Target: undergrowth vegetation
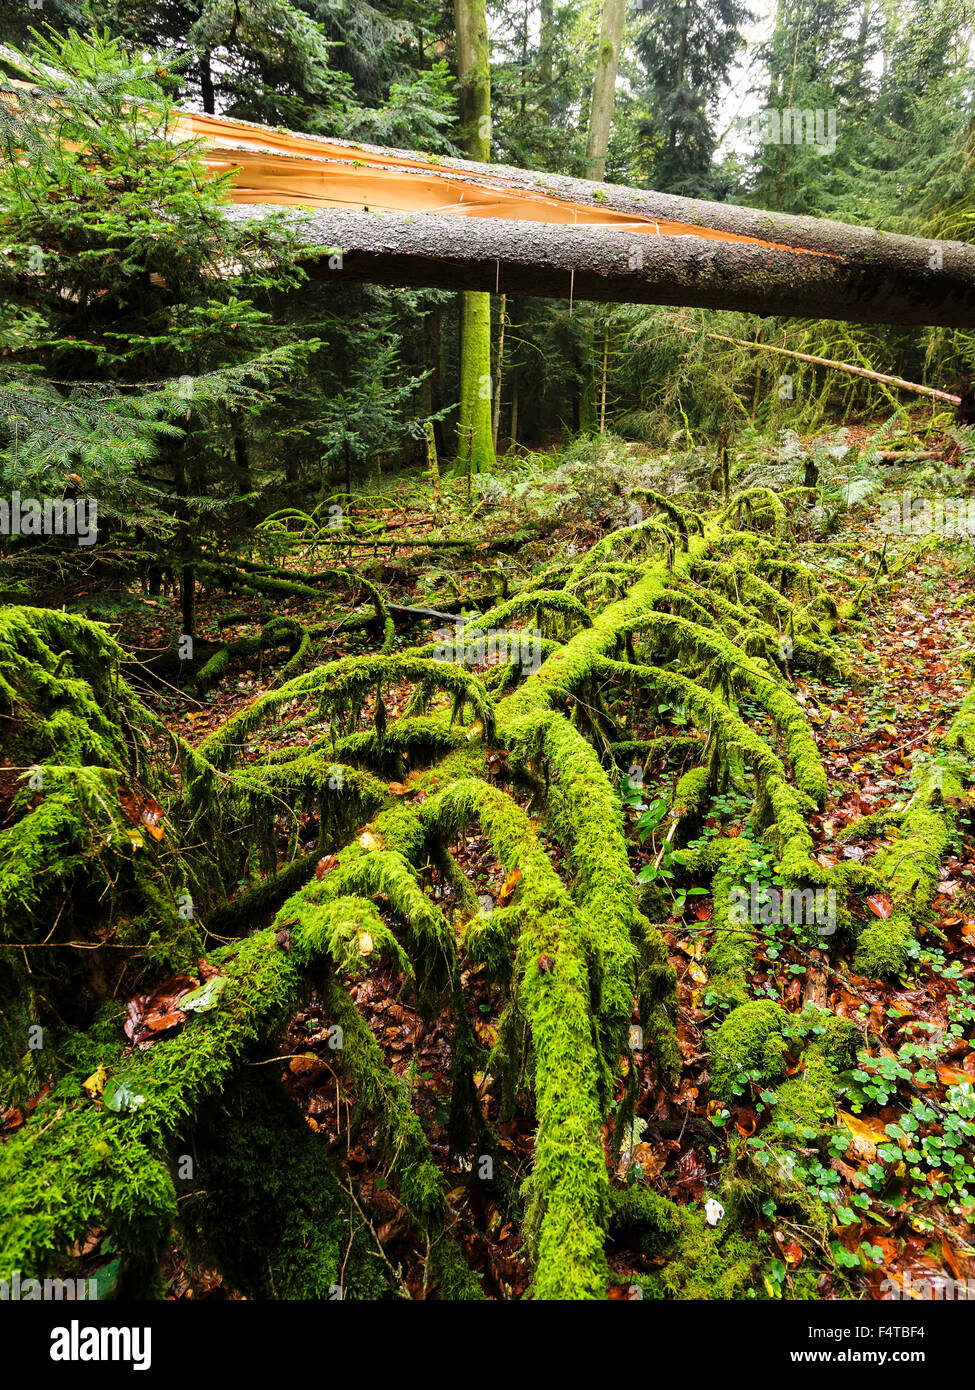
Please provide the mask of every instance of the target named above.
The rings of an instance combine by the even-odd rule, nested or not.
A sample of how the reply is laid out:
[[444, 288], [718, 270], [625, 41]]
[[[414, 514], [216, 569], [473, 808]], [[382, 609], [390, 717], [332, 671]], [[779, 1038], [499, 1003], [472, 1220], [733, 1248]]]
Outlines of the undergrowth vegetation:
[[[582, 440], [561, 459], [527, 459], [478, 496], [508, 534], [529, 497], [535, 537], [574, 514], [572, 537], [534, 564], [501, 548], [467, 576], [492, 588], [476, 614], [422, 606], [455, 599], [436, 537], [410, 556], [421, 606], [396, 605], [362, 558], [321, 569], [328, 525], [295, 513], [266, 528], [232, 567], [257, 632], [199, 657], [186, 685], [216, 717], [201, 738], [166, 725], [165, 702], [104, 625], [65, 612], [13, 606], [0, 610], [3, 828], [0, 832], [3, 1265], [37, 1277], [84, 1268], [113, 1290], [155, 1294], [170, 1241], [250, 1297], [419, 1296], [413, 1274], [387, 1252], [397, 1237], [422, 1248], [422, 1295], [490, 1297], [475, 1216], [487, 1203], [508, 1222], [533, 1298], [602, 1298], [615, 1286], [650, 1297], [816, 1296], [817, 1276], [842, 1281], [871, 1261], [835, 1237], [850, 1212], [837, 1188], [858, 1112], [934, 1056], [920, 1038], [911, 1058], [872, 1052], [858, 1016], [835, 1014], [821, 997], [755, 993], [756, 972], [786, 948], [795, 960], [833, 958], [841, 978], [905, 979], [938, 952], [918, 937], [938, 890], [940, 863], [963, 832], [975, 753], [975, 712], [966, 698], [898, 806], [844, 826], [844, 840], [891, 834], [877, 855], [818, 853], [812, 828], [832, 796], [806, 691], [855, 687], [853, 635], [864, 612], [887, 596], [920, 547], [844, 546], [821, 522], [829, 497], [874, 466], [878, 444], [783, 445], [776, 467], [793, 469], [775, 492], [743, 461], [745, 487], [725, 498], [657, 491], [662, 465], [610, 438]], [[676, 1093], [688, 1053], [674, 955], [675, 924], [684, 923], [700, 979], [711, 1100], [691, 1132], [716, 1166], [700, 1201], [667, 1195], [648, 1161], [656, 1098]], [[956, 1081], [946, 1105], [924, 1094], [886, 1133], [852, 1202], [883, 1207], [902, 1168], [952, 1200], [967, 1201], [971, 1083]], [[405, 1069], [370, 1007], [372, 981], [412, 1019], [414, 1056]], [[257, 693], [220, 717], [214, 694], [249, 662], [273, 662]], [[267, 596], [307, 605], [345, 594], [352, 603], [331, 620], [259, 612]], [[969, 983], [943, 958], [959, 1037], [975, 1010]], [[302, 1124], [308, 1086], [325, 1082], [336, 1108]], [[415, 1050], [423, 1037], [439, 1038], [442, 1079], [420, 1071]], [[404, 627], [447, 622], [424, 639], [403, 638]], [[365, 1172], [349, 1170], [353, 1143], [369, 1150]], [[817, 910], [775, 916], [782, 902]], [[469, 858], [474, 843], [493, 887]]]

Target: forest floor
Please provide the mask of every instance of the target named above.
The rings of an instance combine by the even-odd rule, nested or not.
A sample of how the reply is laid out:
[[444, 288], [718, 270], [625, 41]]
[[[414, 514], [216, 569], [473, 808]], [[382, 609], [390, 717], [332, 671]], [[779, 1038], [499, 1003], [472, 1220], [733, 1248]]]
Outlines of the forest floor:
[[[752, 998], [773, 997], [797, 1014], [808, 1001], [855, 1022], [863, 1032], [859, 1086], [852, 1083], [837, 1115], [853, 1142], [831, 1161], [839, 1193], [832, 1257], [865, 1297], [889, 1297], [888, 1280], [903, 1288], [905, 1273], [942, 1287], [975, 1274], [975, 1207], [949, 1184], [938, 1191], [944, 1168], [929, 1168], [920, 1182], [903, 1183], [909, 1165], [899, 1163], [892, 1192], [876, 1162], [878, 1147], [897, 1139], [888, 1129], [927, 1101], [944, 1104], [949, 1087], [975, 1084], [975, 1059], [970, 1022], [954, 1029], [957, 978], [975, 978], [975, 838], [962, 834], [943, 859], [932, 924], [919, 930], [921, 950], [912, 976], [885, 983], [860, 976], [841, 952], [810, 949], [777, 923], [769, 927], [749, 981]], [[862, 630], [842, 635], [860, 682], [843, 687], [798, 677], [797, 697], [811, 723], [830, 782], [829, 804], [812, 818], [815, 848], [824, 865], [848, 857], [868, 862], [892, 834], [844, 842], [837, 838], [842, 827], [864, 816], [906, 804], [918, 780], [915, 768], [936, 755], [936, 745], [969, 687], [961, 659], [975, 633], [971, 550], [939, 545], [910, 562], [891, 592], [871, 606]], [[681, 989], [680, 1039], [684, 1068], [678, 1088], [655, 1104], [650, 1123], [687, 1116], [712, 1121], [748, 1140], [759, 1134], [770, 1097], [757, 1085], [728, 1113], [708, 1096], [706, 1038], [713, 1021], [703, 956], [710, 941], [711, 898], [701, 895], [690, 911], [671, 921], [668, 937]], [[727, 1158], [727, 1144], [703, 1144], [688, 1130], [681, 1139], [653, 1145], [644, 1162], [671, 1198], [700, 1201], [709, 1194]], [[790, 1292], [793, 1272], [806, 1259], [810, 1232], [768, 1219], [757, 1223], [782, 1256], [777, 1269]], [[825, 1271], [817, 1279], [819, 1297], [850, 1296], [850, 1283]], [[877, 540], [874, 515], [851, 520], [844, 539]], [[890, 897], [874, 893], [866, 904], [880, 918], [891, 914]], [[873, 1061], [884, 1078], [883, 1088], [872, 1091]], [[904, 541], [901, 548], [917, 554], [917, 541]], [[930, 1047], [930, 1058], [916, 1055], [919, 1043]], [[723, 833], [739, 829], [732, 819]], [[887, 553], [896, 564], [897, 545]]]
[[[763, 929], [748, 977], [749, 997], [775, 999], [794, 1014], [811, 1002], [855, 1023], [863, 1036], [857, 1069], [845, 1076], [829, 1155], [810, 1147], [804, 1182], [831, 1202], [833, 1227], [828, 1236], [774, 1206], [755, 1211], [746, 1233], [764, 1251], [763, 1294], [772, 1297], [884, 1297], [908, 1275], [947, 1286], [975, 1275], [975, 1236], [966, 1183], [975, 1180], [971, 1134], [945, 1123], [945, 1112], [968, 1104], [975, 1078], [970, 981], [975, 980], [975, 837], [958, 832], [942, 865], [932, 922], [920, 930], [918, 954], [903, 977], [883, 983], [855, 973], [851, 949], [818, 947], [796, 929], [774, 923]], [[812, 725], [829, 781], [828, 805], [812, 818], [816, 852], [824, 866], [848, 857], [866, 862], [896, 840], [896, 828], [861, 839], [841, 839], [842, 827], [867, 814], [904, 806], [969, 685], [962, 658], [975, 640], [975, 546], [898, 536], [887, 543], [886, 558], [897, 578], [866, 610], [865, 620], [837, 635], [859, 678], [844, 686], [797, 675], [792, 689]], [[663, 934], [678, 977], [681, 1072], [675, 1085], [663, 1089], [646, 1068], [632, 1131], [625, 1136], [613, 1175], [616, 1186], [642, 1184], [678, 1203], [697, 1207], [714, 1198], [729, 1160], [746, 1149], [759, 1156], [776, 1095], [758, 1080], [749, 1082], [729, 1107], [709, 1095], [709, 1037], [718, 1021], [705, 958], [713, 935], [707, 888], [668, 888], [671, 903]], [[452, 1229], [490, 1298], [519, 1298], [529, 1286], [530, 1270], [513, 1211], [487, 1197], [446, 1143], [452, 1030], [446, 1017], [424, 1027], [393, 964], [376, 964], [350, 989], [395, 1074], [406, 1079], [436, 1161], [448, 1179]], [[280, 1038], [281, 1074], [286, 1088], [354, 1190], [385, 1262], [414, 1299], [431, 1295], [427, 1248], [373, 1160], [369, 1124], [353, 1133], [344, 1083], [329, 1065], [326, 1018], [314, 993]], [[475, 604], [489, 570], [516, 578], [568, 546], [586, 547], [619, 521], [588, 517], [573, 526], [555, 526], [523, 551], [483, 553], [512, 526], [510, 516], [488, 512], [474, 565], [451, 567], [452, 611]], [[201, 699], [171, 687], [151, 696], [166, 721], [195, 743], [273, 684], [282, 655], [236, 667]], [[390, 603], [436, 606], [444, 601], [435, 541], [425, 570], [409, 547], [350, 560], [378, 578]], [[456, 846], [457, 858], [482, 899], [503, 903], [511, 889], [486, 837], [472, 833]], [[499, 1123], [491, 1076], [479, 1076], [480, 1098], [515, 1173], [528, 1174], [535, 1126], [531, 1114]], [[144, 599], [122, 628], [123, 643], [140, 659], [169, 643], [173, 605]], [[265, 604], [203, 598], [200, 630], [215, 641], [256, 633]], [[655, 773], [648, 767], [626, 813], [634, 872], [659, 864], [662, 847], [645, 824]], [[220, 1277], [173, 1248], [166, 1271], [172, 1298], [235, 1298]], [[467, 971], [463, 982], [471, 1022], [482, 1045], [496, 1037], [500, 997], [478, 971]], [[414, 541], [430, 533], [429, 502], [411, 490], [391, 490], [383, 519]], [[830, 546], [875, 556], [883, 543], [875, 505], [850, 511]], [[638, 1246], [610, 1246], [613, 1299], [639, 1296], [635, 1283], [654, 1263]], [[708, 808], [701, 837], [745, 833], [747, 803], [726, 794]], [[337, 633], [319, 643], [318, 661], [366, 649], [366, 638]], [[429, 639], [445, 620], [427, 617], [397, 632], [398, 647]], [[447, 908], [451, 890], [431, 868], [424, 889]], [[866, 905], [878, 919], [890, 915], [891, 898], [875, 892]], [[799, 535], [797, 553], [805, 557], [826, 543]], [[774, 873], [756, 848], [755, 871], [773, 885]], [[292, 609], [304, 622], [322, 615], [301, 600]], [[251, 750], [256, 759], [278, 746], [272, 733]], [[390, 714], [407, 692], [393, 685], [386, 693]], [[559, 848], [546, 839], [546, 850], [569, 881]], [[238, 621], [221, 631], [217, 621], [231, 612]]]

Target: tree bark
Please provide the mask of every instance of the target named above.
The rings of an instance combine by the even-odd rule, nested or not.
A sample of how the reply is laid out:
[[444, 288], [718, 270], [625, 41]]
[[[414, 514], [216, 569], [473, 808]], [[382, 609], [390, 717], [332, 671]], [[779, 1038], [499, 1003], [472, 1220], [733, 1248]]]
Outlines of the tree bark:
[[602, 181], [605, 176], [605, 166], [615, 98], [615, 91], [624, 21], [624, 0], [604, 0], [601, 20], [599, 42], [595, 71], [588, 133], [586, 177], [594, 181]]
[[[241, 173], [224, 216], [252, 220], [270, 205], [312, 209], [303, 230], [310, 248], [342, 246], [344, 276], [378, 283], [608, 301], [675, 304], [865, 322], [975, 327], [975, 246], [903, 236], [832, 222], [445, 157], [434, 164], [419, 154], [273, 131], [236, 121], [183, 114], [178, 129], [212, 141], [203, 158], [214, 174], [235, 166]], [[482, 401], [486, 438], [490, 438], [490, 401]], [[490, 365], [480, 365], [473, 376], [490, 375]], [[374, 203], [383, 205], [383, 213], [361, 211]], [[228, 138], [234, 140], [232, 162], [225, 149]], [[311, 274], [327, 274], [313, 259]], [[273, 151], [279, 146], [288, 149], [286, 160]]]
[[556, 38], [556, 31], [554, 21], [554, 0], [540, 0], [540, 22], [538, 79], [542, 92], [543, 107], [550, 120], [555, 116], [555, 94], [553, 88], [553, 50]]
[[215, 92], [212, 73], [212, 60], [210, 51], [206, 50], [201, 56], [199, 70], [201, 89], [201, 99], [203, 107], [205, 113], [211, 116], [215, 114]]

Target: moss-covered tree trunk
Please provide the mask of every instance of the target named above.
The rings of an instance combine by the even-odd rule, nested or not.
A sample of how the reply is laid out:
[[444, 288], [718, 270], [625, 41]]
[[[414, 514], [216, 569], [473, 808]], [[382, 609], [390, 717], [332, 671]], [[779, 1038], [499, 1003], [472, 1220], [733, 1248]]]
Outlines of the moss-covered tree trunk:
[[461, 331], [461, 363], [459, 437], [460, 458], [466, 465], [469, 459], [472, 472], [492, 471], [496, 462], [492, 433], [490, 335], [490, 294], [469, 292], [463, 295]]
[[[491, 314], [489, 293], [465, 292], [463, 296], [461, 339], [459, 446], [460, 457], [475, 472], [492, 471], [496, 463], [492, 426]], [[465, 149], [472, 159], [487, 162], [490, 158], [490, 62], [485, 0], [455, 0], [455, 15], [460, 111]]]

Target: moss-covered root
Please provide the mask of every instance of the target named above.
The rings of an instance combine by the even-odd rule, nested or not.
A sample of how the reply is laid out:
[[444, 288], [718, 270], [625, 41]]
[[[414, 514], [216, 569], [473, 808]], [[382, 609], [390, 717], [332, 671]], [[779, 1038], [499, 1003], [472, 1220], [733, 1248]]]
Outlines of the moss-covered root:
[[717, 518], [719, 523], [735, 518], [735, 525], [740, 526], [744, 516], [757, 520], [771, 517], [773, 529], [776, 540], [781, 539], [785, 536], [788, 525], [788, 514], [784, 505], [780, 498], [770, 487], [752, 487], [736, 494]]
[[[299, 894], [285, 904], [273, 927], [218, 951], [211, 959], [224, 983], [216, 1006], [193, 1017], [177, 1035], [160, 1039], [147, 1051], [127, 1056], [115, 1022], [106, 1038], [86, 1040], [76, 1069], [66, 1074], [39, 1106], [27, 1124], [0, 1147], [0, 1268], [18, 1268], [36, 1277], [56, 1267], [60, 1253], [96, 1225], [107, 1226], [123, 1256], [134, 1266], [155, 1248], [175, 1214], [172, 1182], [162, 1160], [165, 1148], [208, 1099], [227, 1086], [250, 1046], [268, 1037], [299, 1000], [304, 984], [302, 969], [316, 959], [332, 956], [340, 969], [357, 954], [349, 940], [364, 923], [379, 948], [399, 949], [369, 901], [336, 895], [335, 901], [319, 906]], [[434, 1169], [418, 1163], [404, 1179], [403, 1200], [422, 1224], [435, 1226], [443, 1210]], [[401, 1137], [400, 1153], [417, 1157], [416, 1132], [400, 1108], [381, 1107], [376, 1119]], [[99, 1066], [114, 1095], [123, 1097], [116, 1109], [83, 1094], [82, 1080]], [[275, 931], [293, 925], [289, 952], [279, 947]], [[358, 1052], [364, 1066], [371, 1054], [361, 1038]]]
[[297, 673], [310, 652], [311, 644], [310, 634], [296, 619], [286, 616], [275, 616], [263, 625], [260, 633], [226, 644], [213, 653], [193, 678], [192, 685], [197, 694], [205, 694], [224, 676], [232, 660], [239, 658], [249, 659], [280, 646], [287, 645], [291, 648], [284, 672], [286, 678]]
[[472, 820], [480, 820], [507, 872], [521, 872], [514, 899], [518, 928], [517, 987], [518, 1007], [530, 1026], [538, 1128], [533, 1171], [525, 1185], [527, 1204], [525, 1231], [536, 1265], [532, 1296], [543, 1299], [596, 1299], [604, 1297], [607, 1276], [604, 1237], [609, 1189], [605, 1156], [601, 1142], [600, 1064], [594, 1042], [587, 944], [575, 907], [550, 864], [527, 817], [509, 797], [475, 778], [459, 780], [423, 804], [424, 819], [439, 835], [448, 834]]
[[536, 725], [536, 739], [541, 731], [541, 747], [550, 775], [548, 815], [556, 834], [567, 847], [575, 876], [572, 895], [578, 905], [594, 968], [597, 1040], [601, 1057], [615, 1059], [623, 1048], [633, 1003], [635, 956], [633, 941], [636, 908], [634, 878], [629, 862], [620, 802], [595, 751], [567, 719], [553, 712]]
[[784, 1074], [789, 1053], [789, 1040], [809, 1034], [813, 1045], [838, 1069], [850, 1065], [854, 1058], [857, 1029], [850, 1021], [811, 1007], [798, 1016], [790, 1015], [777, 1003], [768, 999], [750, 1001], [733, 1010], [710, 1037], [710, 1088], [713, 1096], [727, 1103], [733, 1099], [736, 1087], [748, 1080], [751, 1073], [758, 1073], [764, 1080], [772, 1080]]
[[702, 1211], [694, 1208], [677, 1206], [645, 1187], [637, 1186], [611, 1192], [610, 1227], [612, 1237], [625, 1240], [629, 1246], [636, 1246], [655, 1269], [649, 1275], [635, 1276], [622, 1282], [639, 1287], [644, 1298], [662, 1300], [698, 1300], [745, 1299], [754, 1288], [762, 1252], [730, 1227], [732, 1223], [722, 1223], [723, 1229], [711, 1230]]
[[718, 631], [670, 614], [653, 613], [645, 615], [632, 624], [629, 630], [644, 630], [673, 649], [678, 655], [709, 659], [719, 663], [729, 681], [747, 688], [769, 713], [786, 742], [794, 774], [799, 787], [821, 808], [826, 803], [827, 779], [809, 723], [793, 697], [759, 662], [745, 655], [736, 644]]
[[715, 933], [707, 957], [709, 987], [724, 1005], [744, 1005], [749, 999], [748, 972], [754, 960], [757, 938], [755, 927], [733, 919], [733, 891], [741, 886], [745, 875], [747, 862], [754, 853], [754, 843], [745, 836], [718, 839], [709, 855], [715, 866], [712, 882], [712, 925]]
[[216, 767], [226, 767], [240, 756], [241, 747], [264, 720], [296, 699], [316, 699], [323, 713], [329, 713], [339, 721], [351, 725], [369, 695], [377, 694], [374, 715], [377, 734], [381, 737], [386, 727], [386, 708], [381, 692], [384, 683], [400, 680], [421, 684], [432, 691], [442, 689], [453, 697], [458, 714], [466, 706], [480, 723], [488, 740], [494, 733], [494, 706], [480, 678], [446, 662], [422, 658], [406, 653], [393, 655], [349, 657], [320, 666], [263, 695], [227, 721], [201, 744], [200, 753]]
[[[28, 1123], [0, 1147], [0, 1268], [19, 1269], [37, 1277], [55, 1268], [62, 1252], [96, 1225], [107, 1227], [124, 1258], [137, 1263], [175, 1216], [174, 1186], [162, 1161], [165, 1146], [207, 1098], [227, 1083], [247, 1047], [275, 1026], [298, 997], [300, 978], [288, 955], [277, 948], [273, 932], [267, 930], [212, 958], [226, 982], [215, 1008], [194, 1018], [179, 1034], [156, 1042], [150, 1050], [126, 1057], [116, 1023], [108, 1041], [87, 1040], [74, 1070], [66, 1074], [37, 1108]], [[82, 1093], [82, 1081], [101, 1064], [103, 1078], [123, 1100], [116, 1111]]]
[[975, 752], [975, 691], [969, 692], [940, 742], [945, 754], [939, 754], [927, 765], [917, 790], [900, 818], [900, 835], [882, 858], [880, 868], [887, 878], [894, 909], [889, 917], [871, 922], [861, 931], [857, 944], [856, 965], [867, 975], [891, 975], [903, 970], [916, 949], [916, 930], [928, 912], [936, 890], [941, 860], [949, 845], [972, 777], [968, 760]]
[[854, 1023], [808, 1004], [800, 1015], [791, 1015], [771, 1000], [755, 1000], [736, 1008], [711, 1036], [711, 1089], [714, 1096], [728, 1105], [752, 1082], [776, 1091], [775, 1106], [757, 1149], [732, 1139], [731, 1155], [720, 1188], [731, 1217], [756, 1213], [771, 1199], [782, 1210], [796, 1212], [807, 1227], [824, 1239], [830, 1227], [830, 1215], [822, 1200], [810, 1192], [794, 1171], [797, 1159], [813, 1145], [823, 1150], [835, 1120], [840, 1073], [854, 1064], [860, 1034]]
[[709, 730], [717, 740], [726, 764], [740, 756], [750, 763], [756, 780], [755, 814], [759, 825], [769, 825], [786, 881], [795, 882], [808, 878], [818, 882], [824, 872], [811, 860], [812, 840], [808, 825], [812, 800], [789, 782], [784, 765], [763, 740], [718, 693], [676, 672], [653, 666], [631, 664], [599, 657], [595, 664], [601, 673], [627, 682], [640, 683], [674, 696], [690, 709], [696, 725], [703, 730]]

